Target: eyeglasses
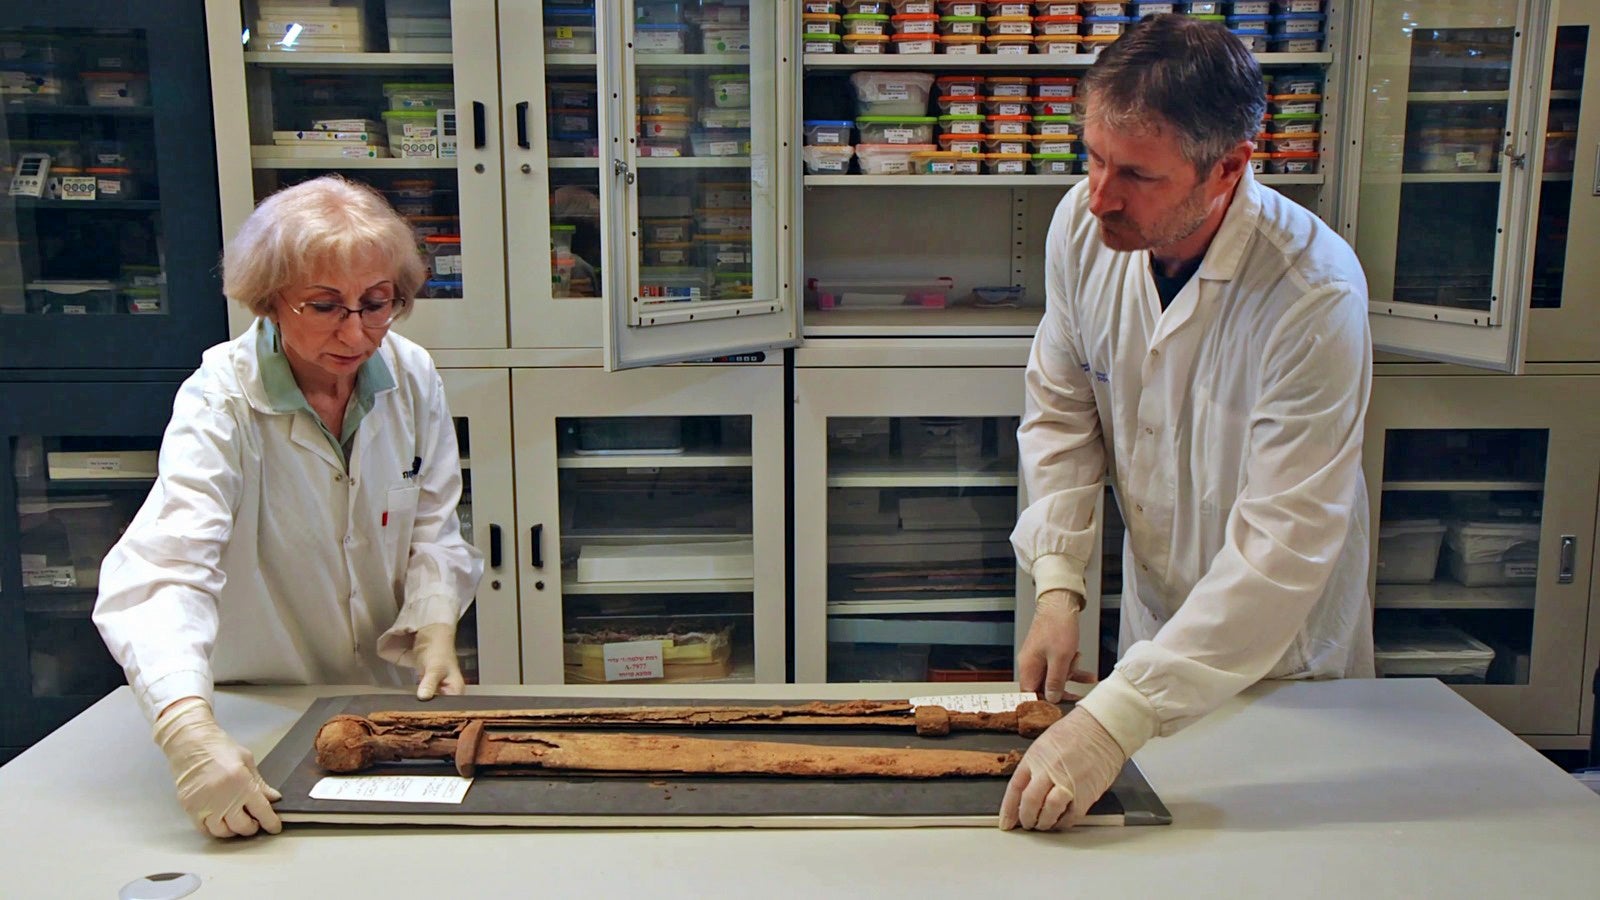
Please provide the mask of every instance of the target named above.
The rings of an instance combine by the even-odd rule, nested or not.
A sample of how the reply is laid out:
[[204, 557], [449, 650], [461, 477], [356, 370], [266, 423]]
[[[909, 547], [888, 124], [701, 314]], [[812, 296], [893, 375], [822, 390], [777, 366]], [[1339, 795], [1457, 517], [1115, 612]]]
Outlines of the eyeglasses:
[[349, 307], [330, 301], [309, 301], [298, 304], [286, 304], [291, 311], [301, 316], [312, 326], [324, 330], [337, 330], [353, 314], [358, 315], [363, 329], [380, 330], [389, 326], [408, 302], [405, 297], [366, 298], [359, 307]]

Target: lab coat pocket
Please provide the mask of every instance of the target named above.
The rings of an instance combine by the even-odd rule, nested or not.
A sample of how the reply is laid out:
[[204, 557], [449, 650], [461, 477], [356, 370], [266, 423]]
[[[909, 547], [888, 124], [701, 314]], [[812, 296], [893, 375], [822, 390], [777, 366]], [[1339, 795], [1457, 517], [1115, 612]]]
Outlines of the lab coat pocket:
[[409, 484], [392, 488], [387, 492], [383, 522], [384, 544], [391, 582], [403, 584], [409, 557], [409, 550], [420, 491], [417, 486]]

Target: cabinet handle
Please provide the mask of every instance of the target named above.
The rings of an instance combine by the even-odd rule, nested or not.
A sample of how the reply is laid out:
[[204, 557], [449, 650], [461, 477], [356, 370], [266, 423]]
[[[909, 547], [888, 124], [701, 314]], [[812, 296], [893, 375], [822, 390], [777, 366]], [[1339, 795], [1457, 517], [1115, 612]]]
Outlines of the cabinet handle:
[[542, 539], [543, 526], [542, 523], [531, 526], [531, 563], [534, 568], [543, 568]]
[[486, 108], [484, 103], [480, 101], [472, 101], [473, 117], [473, 143], [474, 149], [484, 149], [487, 144]]
[[490, 532], [490, 564], [491, 568], [499, 569], [503, 563], [502, 540], [502, 527], [496, 523], [489, 526]]
[[527, 116], [530, 105], [529, 101], [522, 101], [515, 104], [515, 109], [517, 144], [522, 149], [531, 149], [531, 144], [528, 137]]
[[1574, 535], [1561, 535], [1559, 567], [1557, 580], [1559, 584], [1570, 584], [1574, 582], [1574, 573], [1576, 554], [1576, 539]]

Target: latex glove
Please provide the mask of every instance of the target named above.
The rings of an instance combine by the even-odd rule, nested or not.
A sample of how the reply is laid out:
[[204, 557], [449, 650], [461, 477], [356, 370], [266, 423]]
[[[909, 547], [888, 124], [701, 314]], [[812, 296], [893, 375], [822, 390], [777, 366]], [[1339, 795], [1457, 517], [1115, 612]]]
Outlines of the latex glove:
[[1007, 831], [1018, 826], [1032, 830], [1053, 830], [1064, 825], [1070, 827], [1082, 821], [1091, 807], [1112, 785], [1127, 759], [1121, 747], [1087, 709], [1076, 707], [1032, 742], [1009, 782], [1000, 812], [1000, 828]]
[[171, 703], [158, 717], [153, 730], [156, 743], [166, 755], [177, 784], [178, 800], [199, 829], [218, 838], [253, 835], [262, 829], [274, 835], [282, 831], [282, 823], [270, 804], [281, 799], [281, 794], [261, 779], [251, 752], [230, 738], [216, 723], [209, 704], [196, 696]]
[[1047, 591], [1038, 598], [1034, 618], [1018, 655], [1018, 676], [1021, 689], [1039, 694], [1043, 699], [1057, 704], [1064, 698], [1074, 700], [1079, 698], [1065, 695], [1065, 688], [1068, 682], [1091, 684], [1096, 681], [1095, 674], [1076, 668], [1079, 655], [1079, 620], [1083, 599], [1081, 595], [1064, 589]]
[[412, 650], [413, 664], [418, 673], [419, 681], [416, 697], [420, 700], [430, 700], [437, 694], [460, 695], [465, 693], [465, 679], [460, 669], [455, 647], [455, 626], [451, 624], [436, 624], [422, 627], [416, 632]]

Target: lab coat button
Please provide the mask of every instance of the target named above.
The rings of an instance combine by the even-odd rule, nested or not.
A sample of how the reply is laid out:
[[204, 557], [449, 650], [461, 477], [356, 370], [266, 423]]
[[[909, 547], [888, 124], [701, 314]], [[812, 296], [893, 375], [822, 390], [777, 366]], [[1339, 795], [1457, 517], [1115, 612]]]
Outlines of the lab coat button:
[[353, 536], [347, 535], [344, 539], [344, 543], [347, 547], [353, 545], [354, 541]]
[[1148, 435], [1153, 435], [1153, 428], [1147, 426], [1145, 429], [1145, 433]]
[[1141, 514], [1143, 514], [1144, 510], [1142, 505], [1136, 505], [1136, 511]]
[[341, 474], [336, 473], [332, 476], [334, 482], [337, 483], [342, 482], [343, 478]]

